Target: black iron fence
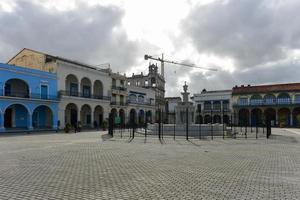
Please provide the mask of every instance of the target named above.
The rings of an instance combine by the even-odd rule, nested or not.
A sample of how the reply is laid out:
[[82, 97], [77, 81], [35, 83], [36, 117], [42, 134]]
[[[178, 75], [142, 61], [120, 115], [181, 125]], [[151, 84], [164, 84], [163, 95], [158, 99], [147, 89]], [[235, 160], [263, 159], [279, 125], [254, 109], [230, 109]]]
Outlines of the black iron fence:
[[[191, 117], [189, 111], [182, 112], [181, 120], [185, 123], [179, 123], [174, 113], [165, 113], [161, 111], [157, 112], [158, 116], [158, 120], [154, 123], [138, 123], [134, 118], [127, 123], [120, 124], [116, 124], [112, 123], [109, 128], [112, 135], [116, 137], [127, 137], [131, 138], [140, 137], [144, 137], [146, 138], [150, 136], [155, 137], [159, 139], [168, 138], [172, 138], [174, 139], [179, 138], [188, 140], [191, 139], [200, 139], [198, 140], [207, 139], [211, 139], [212, 140], [216, 138], [229, 139], [227, 138], [238, 139], [255, 139], [269, 137], [271, 134], [271, 124], [269, 119], [250, 125], [246, 123], [240, 123], [234, 113], [230, 113], [228, 121], [221, 123], [209, 123], [205, 124], [200, 121], [195, 122], [195, 117]], [[173, 116], [173, 119], [166, 119], [165, 120], [166, 116]], [[224, 112], [221, 113], [221, 114], [224, 121]], [[200, 113], [195, 113], [194, 113], [196, 117]], [[169, 124], [168, 121], [174, 122]]]
[[6, 91], [0, 90], [0, 96], [12, 97], [19, 98], [37, 99], [40, 100], [49, 100], [58, 101], [58, 96], [56, 95], [51, 95], [39, 93], [32, 93], [25, 91]]

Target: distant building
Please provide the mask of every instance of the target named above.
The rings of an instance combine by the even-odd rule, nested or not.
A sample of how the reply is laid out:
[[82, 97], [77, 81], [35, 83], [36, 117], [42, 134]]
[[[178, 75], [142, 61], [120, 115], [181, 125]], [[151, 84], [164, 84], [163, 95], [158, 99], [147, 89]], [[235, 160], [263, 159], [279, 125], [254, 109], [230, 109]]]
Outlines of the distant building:
[[0, 63], [0, 105], [0, 132], [6, 131], [39, 130], [50, 130], [48, 129], [56, 130], [58, 123], [58, 108], [57, 85], [57, 78], [56, 73], [51, 73], [38, 70], [5, 64]]
[[251, 125], [253, 126], [262, 124], [266, 118], [270, 119], [273, 126], [279, 126], [283, 127], [288, 126], [300, 126], [300, 83], [288, 83], [286, 84], [263, 85], [255, 86], [246, 85], [238, 86], [233, 87], [232, 94], [232, 98], [235, 117], [237, 122], [241, 125]]
[[[158, 72], [158, 66], [150, 63], [149, 67], [149, 71], [147, 75], [142, 74], [144, 73], [138, 74], [134, 74], [130, 77], [127, 77], [127, 85], [130, 86], [141, 87], [155, 91], [155, 101], [156, 113], [160, 110], [164, 110], [165, 106], [165, 98], [164, 100], [165, 94], [165, 80], [163, 75]], [[158, 115], [156, 114], [156, 120]]]
[[139, 124], [144, 124], [145, 122], [150, 123], [152, 123], [154, 119], [155, 115], [155, 91], [144, 88], [133, 86], [127, 86], [128, 92], [128, 98], [127, 103], [128, 107], [127, 107], [129, 115], [129, 119], [127, 120], [130, 124], [131, 123], [135, 122]]
[[230, 121], [230, 117], [232, 109], [231, 101], [231, 97], [232, 91], [230, 90], [226, 90], [206, 91], [204, 88], [201, 93], [195, 94], [191, 97], [192, 101], [193, 101], [195, 106], [196, 106], [196, 123], [205, 123], [203, 124], [212, 123], [224, 123], [228, 124]]

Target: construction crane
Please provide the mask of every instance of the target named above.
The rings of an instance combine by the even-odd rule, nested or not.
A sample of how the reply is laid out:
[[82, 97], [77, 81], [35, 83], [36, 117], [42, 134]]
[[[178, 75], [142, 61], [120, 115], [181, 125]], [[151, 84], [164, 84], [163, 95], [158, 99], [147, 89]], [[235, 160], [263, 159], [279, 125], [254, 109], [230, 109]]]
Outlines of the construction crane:
[[174, 61], [164, 59], [164, 57], [163, 53], [161, 59], [160, 57], [156, 57], [152, 56], [146, 54], [145, 56], [144, 54], [144, 59], [147, 60], [149, 59], [154, 60], [161, 62], [161, 72], [164, 77], [164, 63], [168, 63], [173, 64], [185, 66], [185, 67], [196, 68], [207, 70], [214, 71], [218, 71], [218, 69], [214, 68], [209, 68], [194, 66], [196, 65], [190, 64], [182, 63]]

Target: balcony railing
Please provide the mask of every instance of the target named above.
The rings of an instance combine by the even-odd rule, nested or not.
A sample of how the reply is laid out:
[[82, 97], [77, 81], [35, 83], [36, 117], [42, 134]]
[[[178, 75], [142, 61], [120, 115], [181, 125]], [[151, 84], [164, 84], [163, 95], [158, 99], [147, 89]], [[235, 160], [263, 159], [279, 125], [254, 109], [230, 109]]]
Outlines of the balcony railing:
[[289, 105], [300, 104], [300, 100], [296, 100], [292, 101], [291, 99], [279, 99], [275, 100], [275, 99], [271, 101], [270, 100], [260, 101], [252, 101], [248, 102], [238, 103], [233, 104], [233, 106], [270, 106], [285, 105]]
[[6, 97], [23, 98], [31, 99], [44, 100], [52, 100], [56, 101], [58, 100], [58, 96], [56, 95], [44, 95], [40, 93], [29, 93], [21, 91], [5, 92], [2, 90], [0, 90], [0, 96]]
[[111, 97], [107, 96], [99, 95], [95, 95], [83, 93], [78, 92], [66, 91], [60, 91], [59, 94], [61, 96], [68, 96], [79, 97], [84, 98], [97, 99], [106, 100], [110, 101]]
[[128, 104], [124, 102], [111, 101], [113, 102], [109, 103], [112, 105], [125, 106]]
[[128, 91], [126, 90], [128, 89], [123, 86], [118, 86], [112, 85], [112, 89], [117, 90], [124, 91]]
[[131, 100], [127, 100], [127, 104], [133, 104], [148, 105], [155, 105], [154, 102], [143, 101], [145, 102]]

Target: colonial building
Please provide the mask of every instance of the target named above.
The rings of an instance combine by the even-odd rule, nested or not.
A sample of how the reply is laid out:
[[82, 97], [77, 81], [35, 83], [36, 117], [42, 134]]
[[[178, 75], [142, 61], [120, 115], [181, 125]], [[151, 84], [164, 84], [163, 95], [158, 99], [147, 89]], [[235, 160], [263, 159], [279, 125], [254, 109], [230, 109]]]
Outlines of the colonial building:
[[29, 130], [53, 129], [56, 130], [58, 122], [58, 108], [57, 85], [57, 80], [56, 73], [51, 73], [34, 69], [30, 69], [22, 67], [5, 64], [0, 63], [0, 132], [6, 131]]
[[107, 69], [108, 72], [112, 80], [111, 87], [111, 101], [110, 106], [111, 104], [111, 111], [110, 111], [114, 116], [112, 117], [120, 117], [120, 124], [124, 125], [126, 123], [126, 119], [127, 111], [126, 113], [127, 107], [127, 102], [126, 102], [128, 95], [126, 86], [125, 81], [126, 83], [126, 76], [121, 74], [112, 72], [112, 70], [111, 69]]
[[94, 121], [98, 124], [101, 124], [104, 119], [107, 118], [110, 111], [110, 100], [112, 83], [112, 79], [106, 70], [95, 67], [82, 63], [64, 58], [43, 53], [28, 49], [25, 48], [12, 58], [8, 63], [41, 70], [51, 72], [57, 73], [58, 83], [58, 87], [60, 98], [58, 115], [60, 123], [60, 128], [64, 128], [67, 123], [74, 125], [80, 121], [83, 127], [93, 127]]
[[224, 123], [228, 124], [230, 121], [230, 117], [232, 108], [231, 103], [231, 95], [232, 91], [230, 90], [226, 90], [206, 91], [204, 88], [201, 93], [197, 94], [197, 93], [192, 96], [191, 98], [194, 103], [196, 107], [196, 123], [205, 123], [203, 124], [212, 123]]
[[256, 86], [245, 85], [239, 86], [235, 86], [232, 91], [232, 96], [234, 112], [237, 117], [238, 123], [242, 125], [259, 125], [263, 122], [265, 118], [270, 118], [272, 126], [279, 126], [283, 127], [288, 126], [300, 126], [300, 83], [289, 83], [287, 84], [264, 85]]
[[148, 123], [152, 123], [155, 117], [155, 100], [156, 94], [155, 96], [155, 91], [140, 87], [132, 86], [127, 86], [128, 93], [127, 108], [129, 115], [129, 119], [127, 120], [130, 124], [131, 123], [135, 122], [139, 124], [142, 124], [146, 122]]
[[164, 109], [165, 107], [165, 99], [164, 101], [165, 93], [165, 80], [163, 74], [158, 72], [158, 66], [150, 63], [149, 67], [149, 71], [147, 75], [145, 75], [142, 73], [137, 75], [133, 74], [131, 77], [127, 77], [127, 85], [129, 86], [142, 87], [148, 89], [152, 89], [155, 93], [155, 103], [156, 111], [157, 113], [159, 109]]

